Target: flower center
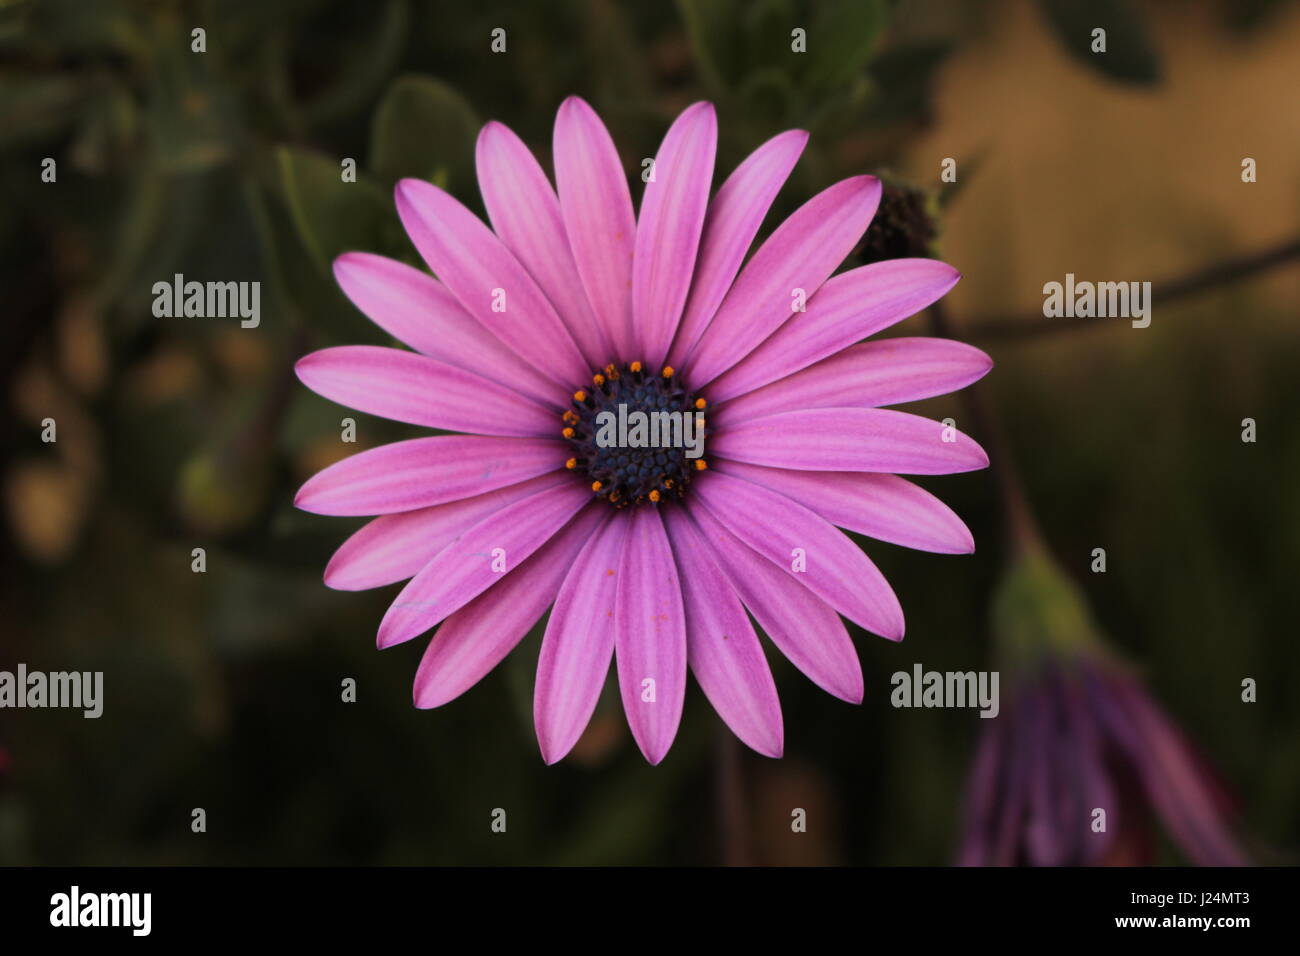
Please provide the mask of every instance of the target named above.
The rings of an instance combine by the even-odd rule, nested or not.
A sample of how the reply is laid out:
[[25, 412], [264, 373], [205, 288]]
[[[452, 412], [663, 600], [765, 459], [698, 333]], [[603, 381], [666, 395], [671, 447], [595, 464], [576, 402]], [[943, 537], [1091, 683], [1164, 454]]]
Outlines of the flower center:
[[593, 492], [619, 508], [683, 496], [694, 474], [708, 467], [702, 456], [705, 436], [704, 398], [693, 396], [670, 366], [655, 375], [644, 369], [640, 361], [624, 365], [609, 365], [593, 376], [592, 386], [575, 391], [570, 408], [563, 413], [563, 437], [571, 444], [574, 453], [565, 466], [586, 476]]

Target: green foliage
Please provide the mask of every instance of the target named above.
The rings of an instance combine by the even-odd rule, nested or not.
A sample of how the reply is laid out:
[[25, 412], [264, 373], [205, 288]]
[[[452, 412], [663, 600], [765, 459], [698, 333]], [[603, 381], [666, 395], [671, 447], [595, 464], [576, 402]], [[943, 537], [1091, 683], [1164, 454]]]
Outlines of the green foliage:
[[390, 203], [380, 188], [362, 174], [358, 174], [356, 182], [344, 182], [340, 161], [307, 150], [281, 147], [275, 155], [282, 180], [283, 194], [299, 236], [323, 273], [329, 275], [333, 258], [347, 251], [391, 251], [396, 244], [392, 223], [394, 216]]
[[415, 177], [430, 180], [442, 187], [463, 194], [471, 192], [474, 186], [474, 147], [481, 122], [463, 96], [445, 83], [426, 76], [409, 75], [399, 77], [390, 85], [374, 115], [371, 135], [370, 168], [389, 185], [402, 177]]
[[[452, 2], [0, 0], [0, 283], [7, 297], [0, 350], [8, 403], [0, 436], [0, 488], [33, 462], [66, 470], [72, 490], [41, 520], [70, 523], [67, 547], [47, 554], [16, 534], [4, 538], [0, 604], [6, 623], [5, 659], [108, 672], [110, 701], [101, 721], [0, 713], [0, 740], [13, 768], [0, 781], [0, 863], [691, 863], [716, 861], [715, 716], [693, 684], [678, 740], [663, 766], [647, 768], [630, 741], [611, 682], [580, 755], [544, 768], [529, 720], [541, 626], [483, 683], [435, 713], [412, 708], [411, 684], [425, 640], [376, 653], [373, 633], [397, 588], [339, 595], [320, 582], [329, 555], [362, 522], [311, 516], [292, 508], [295, 488], [340, 452], [340, 417], [356, 417], [359, 450], [418, 432], [343, 410], [298, 385], [292, 363], [321, 345], [389, 342], [334, 286], [331, 260], [353, 249], [419, 262], [394, 212], [390, 187], [403, 175], [431, 179], [477, 208], [473, 146], [482, 121], [495, 117], [515, 128], [548, 166], [554, 109], [571, 92], [590, 98], [612, 129], [631, 175], [684, 104], [707, 97], [719, 105], [718, 180], [765, 138], [789, 126], [814, 130], [810, 145], [767, 223], [839, 177], [889, 166], [932, 121], [935, 75], [977, 28], [899, 29], [907, 5], [873, 0], [680, 0], [673, 4]], [[1234, 778], [1251, 781], [1274, 754], [1295, 754], [1294, 705], [1274, 692], [1254, 710], [1212, 703], [1239, 674], [1295, 673], [1294, 642], [1262, 640], [1295, 619], [1296, 536], [1265, 533], [1300, 519], [1285, 477], [1300, 468], [1300, 445], [1280, 439], [1226, 459], [1199, 435], [1135, 424], [1131, 408], [1168, 408], [1227, 429], [1240, 412], [1225, 390], [1202, 387], [1222, 330], [1165, 340], [1158, 370], [1129, 368], [1082, 407], [1077, 394], [999, 370], [997, 389], [1032, 494], [1043, 490], [1045, 534], [1106, 632], [1151, 675]], [[812, 807], [829, 849], [819, 862], [947, 862], [973, 727], [962, 713], [899, 713], [887, 707], [888, 674], [919, 659], [929, 668], [965, 670], [991, 663], [987, 614], [1002, 571], [997, 503], [986, 479], [971, 475], [931, 484], [972, 526], [981, 552], [950, 559], [864, 542], [908, 609], [905, 649], [858, 633], [868, 697], [860, 708], [830, 699], [773, 652], [786, 729], [786, 762], [745, 758], [758, 833], [787, 828], [789, 800]], [[1083, 20], [1108, 26], [1110, 54], [1086, 61], [1122, 81], [1153, 83], [1160, 71], [1140, 21], [1124, 4], [1044, 3], [1047, 19], [1076, 49]], [[151, 285], [172, 277], [262, 281], [261, 327], [153, 318]], [[996, 600], [999, 630], [1075, 629], [1079, 596], [1019, 568]], [[1294, 349], [1273, 351], [1245, 386], [1264, 430], [1281, 435], [1297, 403]], [[1295, 760], [1274, 761], [1284, 768], [1248, 794], [1253, 824], [1278, 842], [1294, 842]], [[1080, 566], [1099, 525], [1124, 555], [1100, 583]], [[30, 408], [58, 404], [60, 446], [40, 446], [30, 427]], [[208, 840], [191, 839], [187, 814], [201, 803], [214, 823]], [[498, 805], [510, 811], [510, 839], [492, 838], [487, 815]], [[58, 185], [38, 183], [44, 157], [58, 158]], [[489, 52], [491, 29], [508, 30], [508, 54]], [[191, 548], [207, 549], [208, 572], [190, 572]], [[340, 681], [357, 679], [358, 703], [341, 702]], [[207, 29], [207, 53], [190, 52], [194, 26]], [[806, 29], [807, 54], [791, 50], [793, 29]], [[1231, 301], [1222, 314], [1249, 315], [1249, 301]], [[345, 158], [357, 160], [356, 182], [343, 180]], [[963, 414], [953, 398], [934, 417]], [[1134, 423], [1101, 433], [1096, 421]], [[961, 157], [964, 184], [977, 157]], [[765, 859], [790, 861], [774, 843]]]

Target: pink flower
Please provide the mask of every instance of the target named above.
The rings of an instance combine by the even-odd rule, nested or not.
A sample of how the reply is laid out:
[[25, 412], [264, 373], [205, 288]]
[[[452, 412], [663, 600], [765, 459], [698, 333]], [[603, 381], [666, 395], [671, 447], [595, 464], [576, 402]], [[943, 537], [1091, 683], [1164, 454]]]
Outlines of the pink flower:
[[1186, 856], [1198, 866], [1241, 866], [1250, 862], [1233, 833], [1228, 797], [1204, 760], [1130, 672], [1104, 653], [1081, 651], [1064, 658], [1047, 653], [1014, 680], [1008, 705], [984, 728], [968, 785], [966, 817], [959, 861], [962, 865], [1148, 865], [1154, 861], [1154, 815]]
[[[378, 627], [381, 649], [417, 637], [439, 624], [415, 678], [416, 706], [434, 708], [457, 697], [489, 672], [551, 607], [538, 665], [534, 712], [541, 754], [549, 764], [566, 755], [588, 723], [613, 658], [631, 732], [650, 763], [661, 761], [677, 733], [689, 667], [711, 703], [741, 740], [764, 755], [780, 756], [784, 731], [776, 689], [747, 609], [779, 649], [814, 682], [839, 698], [861, 701], [863, 675], [841, 615], [892, 641], [903, 638], [903, 613], [892, 589], [862, 550], [835, 525], [904, 547], [969, 554], [973, 541], [963, 522], [934, 496], [892, 473], [941, 474], [984, 468], [988, 459], [975, 442], [931, 420], [878, 407], [944, 394], [980, 378], [992, 365], [984, 353], [956, 342], [916, 338], [857, 343], [935, 302], [958, 281], [953, 267], [925, 258], [882, 262], [830, 276], [866, 231], [881, 195], [878, 179], [864, 175], [837, 183], [807, 201], [743, 262], [765, 215], [805, 145], [807, 133], [788, 130], [761, 145], [710, 198], [716, 140], [715, 109], [703, 102], [684, 110], [665, 135], [636, 216], [622, 163], [602, 122], [586, 102], [570, 97], [559, 109], [553, 135], [557, 193], [531, 152], [508, 127], [489, 122], [477, 141], [478, 176], [492, 230], [443, 190], [410, 178], [396, 185], [396, 208], [410, 238], [437, 278], [384, 257], [349, 252], [334, 263], [338, 283], [363, 313], [415, 351], [368, 347], [330, 348], [308, 355], [296, 367], [302, 382], [324, 397], [370, 414], [461, 434], [419, 438], [361, 452], [314, 475], [295, 498], [299, 508], [327, 515], [379, 515], [340, 546], [324, 573], [328, 586], [353, 591], [410, 579]], [[699, 459], [682, 448], [612, 447], [600, 441], [598, 415], [624, 409], [706, 415], [707, 439]]]

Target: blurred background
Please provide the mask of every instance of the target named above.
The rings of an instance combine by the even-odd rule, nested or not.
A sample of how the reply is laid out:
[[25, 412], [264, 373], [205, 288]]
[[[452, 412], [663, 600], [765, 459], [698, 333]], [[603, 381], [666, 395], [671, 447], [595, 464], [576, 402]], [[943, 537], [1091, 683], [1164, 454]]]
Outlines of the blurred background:
[[[0, 864], [609, 864], [613, 863], [950, 864], [962, 843], [967, 780], [983, 721], [971, 710], [895, 710], [888, 702], [893, 671], [998, 668], [1006, 615], [995, 613], [1010, 561], [1005, 494], [991, 472], [923, 480], [971, 524], [978, 553], [949, 558], [863, 541], [895, 587], [909, 620], [901, 646], [857, 633], [868, 693], [858, 708], [830, 698], [773, 654], [787, 728], [784, 760], [738, 752], [693, 684], [676, 746], [657, 769], [644, 764], [610, 690], [572, 757], [545, 768], [530, 723], [539, 630], [466, 696], [437, 711], [415, 711], [410, 691], [423, 640], [377, 653], [373, 633], [395, 591], [333, 593], [320, 582], [327, 557], [360, 522], [295, 513], [291, 495], [304, 478], [340, 457], [414, 432], [328, 404], [292, 379], [292, 362], [314, 347], [386, 340], [341, 294], [327, 271], [334, 254], [357, 248], [415, 261], [390, 202], [396, 177], [429, 177], [481, 212], [473, 169], [473, 139], [486, 119], [504, 120], [548, 161], [554, 110], [569, 93], [584, 95], [607, 120], [631, 178], [681, 107], [707, 97], [719, 106], [718, 181], [767, 136], [796, 125], [813, 140], [765, 224], [765, 232], [815, 191], [844, 176], [871, 171], [918, 190], [896, 236], [877, 234], [860, 255], [938, 254], [966, 275], [946, 302], [951, 334], [988, 350], [998, 364], [979, 389], [987, 416], [970, 431], [1004, 435], [1001, 459], [1019, 478], [1046, 543], [1104, 638], [1203, 758], [1222, 793], [1221, 811], [1253, 861], [1289, 861], [1300, 837], [1300, 588], [1299, 272], [1295, 244], [1300, 231], [1300, 4], [1281, 2], [686, 0], [677, 3], [553, 2], [0, 0], [0, 383], [0, 669], [104, 671], [105, 711], [97, 721], [70, 710], [0, 710]], [[1042, 285], [1070, 272], [1085, 280], [1184, 281], [1195, 291], [1156, 304], [1150, 329], [1111, 319], [1054, 323], [1041, 317]], [[261, 327], [243, 330], [235, 319], [154, 319], [152, 285], [179, 272], [188, 279], [262, 282]], [[1142, 861], [1184, 863], [1196, 855], [1167, 834], [1158, 808], [1140, 819]], [[912, 409], [967, 424], [971, 407], [957, 394]], [[341, 416], [358, 419], [358, 445], [339, 443]], [[1108, 28], [1107, 55], [1088, 53], [1093, 26]], [[357, 160], [358, 183], [340, 184], [342, 159]], [[794, 27], [807, 30], [808, 54], [790, 52]], [[790, 832], [794, 807], [808, 811], [808, 833]], [[495, 807], [509, 812], [506, 835], [488, 827]], [[191, 572], [192, 548], [207, 549], [207, 573]], [[894, 333], [932, 334], [924, 315]], [[1259, 681], [1258, 701], [1241, 702], [1243, 679]], [[42, 419], [57, 421], [57, 443], [41, 442]], [[1242, 183], [1244, 157], [1257, 160], [1258, 182]], [[207, 810], [207, 833], [190, 831], [195, 807]], [[1095, 547], [1107, 549], [1107, 573], [1091, 572]], [[506, 29], [506, 53], [489, 51], [495, 27]], [[939, 180], [947, 157], [957, 160], [957, 183]], [[357, 680], [357, 702], [341, 701], [343, 679]], [[56, 159], [57, 182], [41, 182], [44, 158]], [[1257, 421], [1257, 442], [1240, 440], [1245, 417]], [[206, 30], [206, 53], [191, 52], [196, 27]]]

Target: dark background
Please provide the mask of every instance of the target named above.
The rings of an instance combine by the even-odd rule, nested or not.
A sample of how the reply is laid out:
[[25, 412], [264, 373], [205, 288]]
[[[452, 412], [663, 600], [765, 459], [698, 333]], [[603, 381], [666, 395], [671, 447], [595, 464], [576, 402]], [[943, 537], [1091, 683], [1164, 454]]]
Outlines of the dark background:
[[[337, 409], [292, 379], [292, 361], [313, 347], [386, 340], [339, 292], [327, 270], [332, 256], [352, 247], [414, 259], [391, 206], [391, 183], [404, 174], [432, 178], [481, 211], [473, 171], [473, 137], [489, 117], [507, 122], [548, 162], [554, 109], [572, 92], [598, 108], [634, 177], [679, 109], [703, 96], [719, 106], [718, 182], [762, 139], [795, 125], [813, 139], [765, 227], [838, 177], [884, 172], [928, 191], [942, 231], [936, 252], [967, 276], [949, 299], [954, 335], [987, 349], [998, 364], [983, 387], [1053, 550], [1086, 593], [1098, 622], [1229, 785], [1255, 858], [1287, 860], [1299, 837], [1300, 735], [1297, 569], [1300, 565], [1300, 347], [1296, 259], [1158, 306], [1149, 330], [1116, 319], [1056, 325], [1041, 316], [1041, 284], [1064, 278], [1162, 281], [1283, 244], [1300, 232], [1300, 10], [1292, 3], [845, 2], [501, 3], [14, 0], [0, 5], [0, 344], [4, 413], [0, 418], [0, 668], [105, 671], [105, 713], [0, 710], [0, 863], [710, 863], [722, 859], [720, 722], [692, 686], [677, 743], [659, 768], [644, 764], [610, 691], [572, 757], [545, 768], [530, 727], [536, 632], [478, 687], [439, 711], [415, 711], [410, 690], [423, 640], [378, 653], [372, 635], [395, 588], [359, 594], [329, 592], [319, 578], [329, 554], [359, 522], [295, 513], [291, 494], [308, 475], [344, 454], [410, 434], [401, 426]], [[989, 604], [1006, 555], [996, 485], [986, 472], [925, 481], [970, 523], [977, 554], [950, 558], [868, 543], [908, 614], [908, 638], [899, 646], [858, 633], [868, 693], [860, 708], [832, 699], [774, 657], [786, 726], [786, 758], [773, 762], [745, 752], [738, 768], [751, 859], [773, 863], [947, 863], [954, 857], [964, 778], [980, 721], [973, 711], [891, 709], [887, 695], [894, 670], [992, 667]], [[262, 281], [262, 326], [243, 331], [235, 320], [153, 318], [151, 285], [177, 272], [189, 279]], [[1110, 26], [1107, 58], [1078, 52], [1097, 23]], [[965, 420], [958, 395], [916, 409]], [[339, 445], [340, 415], [358, 418], [360, 445]], [[940, 190], [940, 160], [958, 159], [958, 187]], [[362, 183], [339, 185], [341, 158], [356, 158]], [[808, 809], [809, 833], [790, 834], [790, 807]], [[789, 53], [793, 26], [808, 29], [809, 55]], [[1242, 678], [1259, 680], [1259, 702], [1240, 702]], [[1259, 182], [1240, 182], [1243, 156], [1258, 160]], [[1090, 552], [1107, 549], [1108, 573], [1089, 573]], [[190, 572], [191, 548], [207, 548], [207, 573]], [[491, 29], [507, 29], [507, 53], [489, 52]], [[42, 418], [57, 419], [58, 443], [40, 442]], [[39, 181], [44, 157], [57, 158], [58, 183]], [[1258, 421], [1258, 443], [1240, 442], [1242, 418]], [[490, 832], [494, 807], [508, 810], [508, 833]], [[193, 807], [207, 810], [207, 833], [190, 832]], [[192, 28], [206, 29], [207, 53], [190, 52]], [[341, 680], [358, 681], [358, 702], [340, 701]], [[929, 334], [924, 316], [897, 331]]]

